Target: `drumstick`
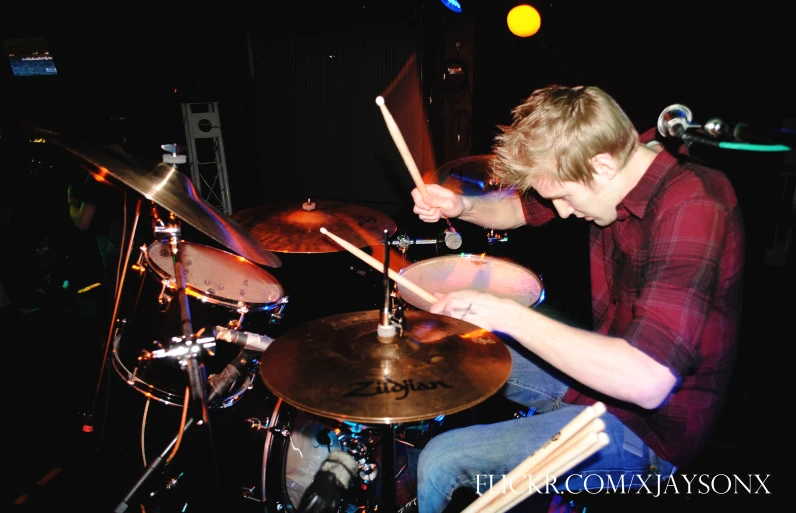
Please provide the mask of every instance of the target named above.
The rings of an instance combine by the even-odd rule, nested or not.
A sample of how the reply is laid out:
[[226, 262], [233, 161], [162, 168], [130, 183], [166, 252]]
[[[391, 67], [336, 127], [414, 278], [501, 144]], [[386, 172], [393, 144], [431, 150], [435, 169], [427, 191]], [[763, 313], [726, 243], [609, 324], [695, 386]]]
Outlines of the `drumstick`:
[[[371, 256], [343, 239], [329, 232], [325, 227], [321, 227], [320, 231], [337, 242], [347, 250], [371, 266], [375, 269], [383, 272], [383, 264]], [[432, 304], [439, 300], [435, 296], [389, 268], [388, 273], [389, 277]]]
[[555, 459], [540, 467], [531, 469], [523, 468], [519, 476], [524, 476], [529, 480], [527, 492], [523, 489], [521, 494], [513, 492], [516, 481], [509, 481], [504, 478], [497, 485], [501, 492], [506, 487], [505, 493], [497, 493], [487, 492], [471, 504], [465, 511], [470, 511], [471, 507], [476, 506], [473, 510], [482, 513], [505, 513], [529, 496], [549, 485], [551, 478], [557, 479], [560, 475], [568, 471], [607, 445], [611, 441], [605, 432], [595, 433], [591, 432], [571, 447], [557, 449], [554, 454]]
[[375, 103], [379, 106], [389, 131], [409, 171], [416, 185], [422, 196], [428, 196], [428, 193], [420, 173], [396, 122], [387, 108], [383, 96], [378, 96]]
[[[424, 198], [428, 196], [428, 192], [424, 183], [421, 175], [397, 124], [385, 104], [385, 99], [381, 96], [377, 96], [376, 101], [382, 113], [390, 133], [414, 181], [416, 186]], [[447, 216], [443, 216], [450, 229], [454, 232], [457, 232]]]
[[[544, 444], [519, 464], [514, 470], [510, 471], [502, 481], [511, 483], [517, 477], [527, 474], [541, 464], [549, 463], [557, 454], [560, 449], [566, 450], [569, 446], [568, 441], [572, 439], [582, 439], [581, 432], [585, 435], [593, 433], [595, 428], [603, 429], [604, 423], [594, 423], [606, 410], [605, 403], [597, 402], [582, 411]], [[475, 513], [492, 501], [497, 500], [495, 494], [485, 494], [461, 512], [463, 513]]]

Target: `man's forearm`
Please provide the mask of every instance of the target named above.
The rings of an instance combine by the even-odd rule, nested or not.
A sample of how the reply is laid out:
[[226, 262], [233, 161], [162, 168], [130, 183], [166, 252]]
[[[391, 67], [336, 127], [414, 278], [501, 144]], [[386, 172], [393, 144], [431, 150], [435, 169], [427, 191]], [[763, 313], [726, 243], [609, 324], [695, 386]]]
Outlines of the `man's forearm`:
[[482, 196], [463, 196], [464, 210], [458, 218], [486, 228], [502, 229], [512, 229], [525, 225], [525, 219], [523, 215], [521, 201], [514, 191], [498, 191]]

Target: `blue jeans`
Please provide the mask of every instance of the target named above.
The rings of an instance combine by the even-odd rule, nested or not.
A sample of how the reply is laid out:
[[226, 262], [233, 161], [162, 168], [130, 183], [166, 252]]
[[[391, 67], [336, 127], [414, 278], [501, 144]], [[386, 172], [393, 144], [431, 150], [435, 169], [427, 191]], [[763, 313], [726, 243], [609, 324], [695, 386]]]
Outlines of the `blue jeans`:
[[[583, 410], [584, 406], [561, 403], [561, 399], [569, 387], [564, 376], [517, 344], [517, 350], [507, 343], [512, 359], [512, 371], [504, 391], [505, 396], [515, 402], [536, 410], [531, 416], [490, 424], [469, 426], [445, 432], [431, 439], [419, 455], [417, 475], [419, 513], [437, 513], [443, 511], [458, 487], [471, 487], [481, 494], [490, 493], [489, 480], [491, 475], [495, 484], [541, 446]], [[662, 482], [676, 470], [671, 464], [657, 457], [638, 436], [628, 429], [613, 415], [606, 413], [601, 418], [606, 424], [604, 431], [611, 439], [608, 445], [568, 472], [568, 476], [559, 476], [554, 488], [539, 487], [542, 494], [600, 488], [609, 490], [609, 476], [615, 485], [624, 481], [625, 489], [641, 487], [640, 476], [644, 477], [646, 486], [654, 492], [658, 479]], [[528, 489], [528, 482], [523, 480], [526, 494]]]

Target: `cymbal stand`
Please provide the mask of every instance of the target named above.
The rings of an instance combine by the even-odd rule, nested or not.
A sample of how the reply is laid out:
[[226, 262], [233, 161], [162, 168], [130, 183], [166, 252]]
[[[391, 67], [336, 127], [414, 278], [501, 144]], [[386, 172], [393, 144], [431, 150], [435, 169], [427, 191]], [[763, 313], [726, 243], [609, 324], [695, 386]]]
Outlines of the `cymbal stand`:
[[104, 373], [107, 362], [117, 318], [118, 310], [128, 267], [130, 256], [132, 252], [137, 226], [141, 210], [141, 198], [138, 198], [136, 204], [134, 218], [130, 235], [124, 257], [124, 264], [121, 271], [121, 276], [115, 291], [114, 305], [110, 322], [102, 363], [93, 398], [91, 407], [86, 420], [82, 428], [82, 432], [89, 433], [94, 432], [93, 418], [95, 414]]
[[[382, 447], [382, 485], [381, 489], [382, 493], [379, 503], [379, 510], [387, 512], [396, 511], [396, 485], [397, 481], [395, 477], [395, 427], [392, 423], [383, 427], [381, 439]], [[400, 316], [396, 316], [396, 311], [393, 307], [392, 297], [390, 289], [389, 268], [389, 248], [388, 231], [384, 229], [384, 256], [383, 283], [384, 303], [379, 318], [379, 324], [377, 328], [377, 337], [380, 343], [385, 344], [393, 343], [395, 336], [403, 336], [403, 320]]]
[[[181, 336], [171, 338], [168, 348], [152, 356], [157, 358], [166, 357], [176, 358], [180, 365], [187, 373], [191, 400], [189, 409], [195, 412], [198, 406], [200, 415], [188, 415], [181, 433], [176, 436], [157, 458], [150, 462], [142, 475], [115, 509], [115, 513], [121, 513], [126, 511], [132, 498], [155, 471], [167, 463], [166, 457], [173, 449], [179, 439], [192, 426], [205, 426], [212, 449], [208, 411], [208, 398], [206, 392], [207, 379], [201, 366], [199, 359], [205, 346], [215, 343], [214, 337], [200, 338], [194, 333], [186, 289], [187, 285], [185, 277], [182, 247], [180, 243], [181, 227], [175, 215], [170, 213], [168, 223], [164, 223], [157, 215], [157, 210], [153, 205], [152, 212], [153, 231], [157, 239], [168, 237], [174, 268], [175, 284], [180, 311]], [[214, 457], [212, 462], [215, 468]]]
[[183, 252], [180, 245], [181, 226], [172, 212], [169, 224], [155, 223], [154, 230], [156, 236], [168, 235], [172, 256], [177, 297], [180, 310], [181, 338], [180, 342], [184, 344], [185, 350], [174, 353], [183, 369], [187, 371], [191, 396], [192, 401], [199, 401], [201, 416], [204, 423], [208, 422], [206, 389], [205, 391], [206, 380], [198, 360], [201, 354], [202, 345], [196, 343], [196, 336], [193, 331], [190, 308], [186, 291], [187, 284], [184, 271]]

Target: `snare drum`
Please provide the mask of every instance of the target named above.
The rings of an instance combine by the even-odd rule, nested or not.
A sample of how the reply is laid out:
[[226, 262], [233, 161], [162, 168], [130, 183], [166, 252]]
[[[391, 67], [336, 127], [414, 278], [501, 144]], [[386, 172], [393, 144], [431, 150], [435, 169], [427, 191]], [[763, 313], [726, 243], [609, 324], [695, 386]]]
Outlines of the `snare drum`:
[[[176, 289], [170, 245], [167, 241], [159, 241], [142, 248], [138, 264], [124, 292], [133, 295], [127, 315], [121, 318], [113, 344], [113, 364], [120, 376], [137, 391], [166, 404], [183, 406], [187, 374], [173, 357], [153, 358], [140, 358], [160, 349], [167, 349], [172, 338], [181, 336], [179, 303], [172, 302]], [[254, 332], [258, 329], [247, 328], [254, 322], [269, 323], [279, 319], [287, 302], [282, 286], [272, 275], [244, 258], [210, 247], [181, 241], [187, 294], [193, 329], [196, 333], [205, 327], [204, 337], [212, 337], [212, 328], [218, 325], [235, 327]], [[208, 376], [219, 372], [239, 354], [241, 348], [230, 343], [220, 342], [209, 348], [201, 360]], [[251, 386], [255, 372], [251, 372], [231, 387], [229, 394], [210, 405], [224, 407], [231, 405]]]
[[[417, 262], [401, 270], [399, 274], [428, 292], [446, 294], [453, 291], [467, 289], [490, 293], [498, 297], [512, 299], [523, 305], [533, 308], [539, 305], [544, 299], [544, 286], [540, 277], [531, 270], [504, 258], [484, 255], [467, 254], [441, 256]], [[421, 310], [429, 311], [431, 304], [397, 282], [398, 293], [405, 302]]]

